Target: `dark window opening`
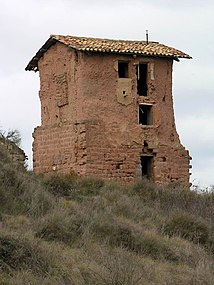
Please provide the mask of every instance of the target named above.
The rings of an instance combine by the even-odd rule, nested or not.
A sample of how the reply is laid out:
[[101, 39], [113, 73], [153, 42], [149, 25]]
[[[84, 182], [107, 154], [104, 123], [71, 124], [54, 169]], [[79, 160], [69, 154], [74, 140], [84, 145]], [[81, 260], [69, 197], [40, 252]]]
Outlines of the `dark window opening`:
[[152, 115], [152, 106], [150, 105], [139, 105], [139, 124], [146, 125], [151, 125], [153, 124]]
[[123, 163], [117, 163], [116, 165], [116, 169], [122, 169]]
[[153, 159], [153, 156], [141, 156], [140, 159], [141, 161], [141, 165], [142, 177], [146, 178], [151, 180], [152, 176]]
[[136, 69], [137, 76], [137, 91], [139, 96], [147, 96], [147, 75], [148, 65], [146, 64], [140, 64], [136, 66], [137, 70]]
[[128, 62], [118, 62], [118, 74], [119, 78], [128, 78]]

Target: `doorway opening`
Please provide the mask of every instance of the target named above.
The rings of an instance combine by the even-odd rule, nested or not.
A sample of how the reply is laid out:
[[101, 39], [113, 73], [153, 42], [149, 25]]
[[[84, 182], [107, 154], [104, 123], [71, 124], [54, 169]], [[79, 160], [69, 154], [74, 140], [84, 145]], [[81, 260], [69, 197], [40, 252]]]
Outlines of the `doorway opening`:
[[153, 169], [152, 170], [153, 166], [153, 156], [146, 155], [142, 155], [140, 158], [141, 163], [141, 167], [142, 177], [147, 179], [150, 180], [152, 179]]

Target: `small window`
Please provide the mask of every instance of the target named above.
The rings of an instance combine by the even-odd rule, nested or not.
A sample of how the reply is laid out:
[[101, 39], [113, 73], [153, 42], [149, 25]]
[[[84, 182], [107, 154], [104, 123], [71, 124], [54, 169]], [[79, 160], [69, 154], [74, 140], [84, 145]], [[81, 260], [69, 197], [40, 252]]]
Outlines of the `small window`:
[[151, 125], [153, 124], [152, 113], [152, 106], [150, 105], [145, 105], [141, 104], [140, 106], [139, 104], [139, 124], [146, 125]]
[[118, 74], [119, 78], [128, 78], [128, 62], [118, 62]]

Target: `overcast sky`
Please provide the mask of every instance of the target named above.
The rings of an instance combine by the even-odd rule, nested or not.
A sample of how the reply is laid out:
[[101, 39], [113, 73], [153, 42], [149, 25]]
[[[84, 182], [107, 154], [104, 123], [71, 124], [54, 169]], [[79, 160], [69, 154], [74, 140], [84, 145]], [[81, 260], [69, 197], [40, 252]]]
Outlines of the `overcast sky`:
[[191, 55], [193, 60], [183, 60], [174, 63], [173, 84], [174, 107], [178, 133], [182, 142], [189, 151], [192, 157], [192, 180], [194, 184], [204, 187], [214, 184], [214, 90], [213, 84], [214, 78], [214, 58], [213, 54], [214, 40], [214, 0], [209, 0], [131, 0], [74, 0], [0, 0], [0, 36], [1, 40], [0, 49], [0, 127], [5, 130], [12, 129], [18, 129], [22, 136], [22, 146], [29, 158], [29, 165], [32, 165], [32, 156], [31, 149], [33, 128], [40, 124], [40, 104], [38, 95], [39, 87], [39, 74], [23, 70], [29, 61], [51, 34], [57, 34], [122, 39], [128, 39], [145, 40], [145, 30], [148, 29], [150, 39], [179, 49]]

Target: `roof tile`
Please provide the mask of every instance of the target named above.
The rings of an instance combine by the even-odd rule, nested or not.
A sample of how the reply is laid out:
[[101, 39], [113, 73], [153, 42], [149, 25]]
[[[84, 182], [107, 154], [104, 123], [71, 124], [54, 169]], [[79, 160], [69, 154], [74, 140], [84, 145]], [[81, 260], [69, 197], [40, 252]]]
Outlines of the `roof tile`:
[[26, 70], [38, 70], [38, 61], [43, 54], [49, 49], [51, 45], [55, 44], [56, 42], [60, 42], [74, 49], [81, 51], [87, 51], [105, 53], [135, 54], [139, 54], [148, 56], [165, 57], [169, 57], [177, 60], [179, 58], [192, 58], [187, 54], [174, 48], [155, 42], [121, 40], [117, 40], [94, 38], [80, 37], [72, 36], [52, 35], [49, 39], [36, 54], [29, 63], [26, 68]]

